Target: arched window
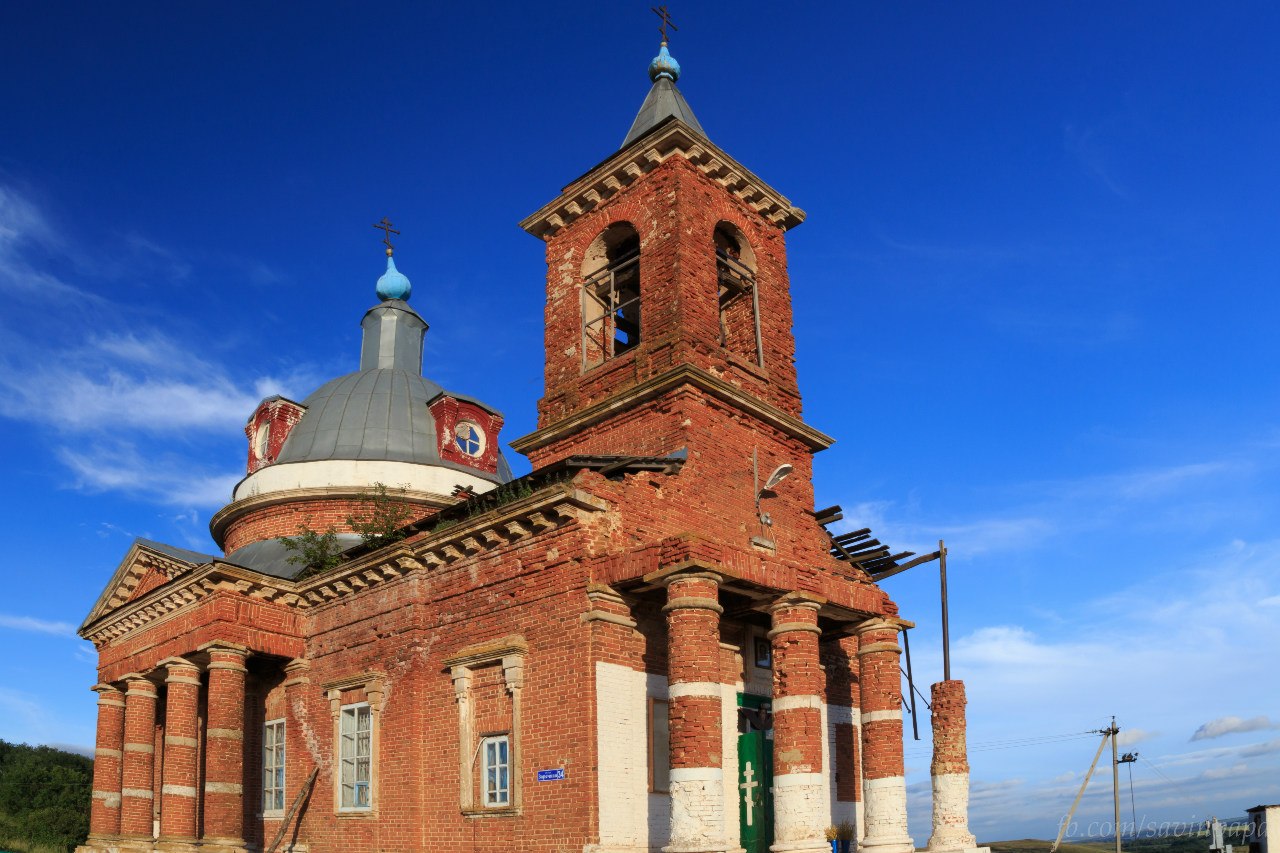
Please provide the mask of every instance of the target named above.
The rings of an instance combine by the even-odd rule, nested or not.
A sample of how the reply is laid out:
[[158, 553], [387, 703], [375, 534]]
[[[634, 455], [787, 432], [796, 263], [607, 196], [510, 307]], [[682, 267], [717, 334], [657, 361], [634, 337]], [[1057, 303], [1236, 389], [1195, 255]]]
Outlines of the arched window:
[[716, 226], [713, 236], [716, 251], [720, 330], [720, 346], [744, 359], [748, 359], [763, 367], [763, 357], [760, 338], [759, 303], [756, 282], [754, 254], [741, 231], [730, 223], [722, 222]]
[[588, 247], [583, 265], [582, 310], [582, 364], [584, 370], [594, 367], [635, 347], [641, 339], [641, 314], [639, 260], [640, 246], [638, 234], [628, 223], [617, 223], [604, 230]]

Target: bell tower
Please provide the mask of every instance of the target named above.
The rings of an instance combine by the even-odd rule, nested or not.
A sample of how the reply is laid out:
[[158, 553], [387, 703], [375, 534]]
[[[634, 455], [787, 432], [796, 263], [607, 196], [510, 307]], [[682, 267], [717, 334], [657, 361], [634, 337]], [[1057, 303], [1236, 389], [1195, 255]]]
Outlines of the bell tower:
[[[834, 440], [803, 422], [794, 360], [795, 346], [785, 244], [785, 232], [804, 221], [805, 213], [711, 141], [676, 85], [681, 72], [664, 39], [648, 70], [652, 85], [619, 150], [563, 189], [562, 193], [520, 224], [546, 243], [545, 393], [538, 405], [538, 430], [510, 443], [538, 468], [575, 455], [654, 457], [688, 453], [681, 480], [689, 486], [695, 508], [680, 511], [698, 530], [745, 546], [749, 542], [811, 560], [827, 559], [828, 538], [813, 520], [812, 455]], [[771, 471], [793, 474], [783, 488], [765, 488]]]
[[662, 455], [724, 437], [695, 429], [670, 403], [693, 388], [726, 407], [725, 418], [751, 418], [816, 450], [831, 441], [800, 421], [801, 406], [796, 377], [784, 233], [804, 220], [805, 213], [710, 141], [676, 84], [681, 71], [665, 40], [648, 68], [652, 86], [619, 150], [565, 188], [560, 195], [521, 223], [522, 228], [546, 242], [547, 273], [545, 395], [539, 403], [538, 430], [511, 443], [538, 467], [576, 453]]

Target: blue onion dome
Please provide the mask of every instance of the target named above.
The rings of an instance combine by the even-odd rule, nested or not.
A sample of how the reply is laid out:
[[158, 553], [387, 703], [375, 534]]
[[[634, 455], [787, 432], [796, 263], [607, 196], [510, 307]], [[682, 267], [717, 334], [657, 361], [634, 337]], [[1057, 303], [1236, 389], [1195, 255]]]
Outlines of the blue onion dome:
[[649, 75], [652, 82], [656, 82], [659, 78], [664, 77], [674, 82], [678, 80], [681, 72], [680, 65], [668, 52], [667, 43], [663, 41], [658, 55], [652, 60], [649, 66]]
[[407, 277], [397, 270], [390, 252], [388, 250], [387, 271], [377, 280], [376, 294], [380, 300], [408, 300], [412, 292], [411, 284]]

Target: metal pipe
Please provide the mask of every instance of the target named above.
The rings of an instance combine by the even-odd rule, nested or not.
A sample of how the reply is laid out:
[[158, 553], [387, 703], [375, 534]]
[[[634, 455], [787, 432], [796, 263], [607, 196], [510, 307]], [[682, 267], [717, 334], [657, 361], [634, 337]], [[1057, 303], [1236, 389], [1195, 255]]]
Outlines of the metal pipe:
[[920, 740], [917, 715], [916, 694], [912, 672], [912, 664], [909, 644], [908, 629], [903, 628], [902, 632], [904, 651], [905, 655], [910, 699], [910, 711], [912, 719], [914, 740]]
[[1118, 734], [1119, 730], [1113, 715], [1110, 729], [1112, 745], [1114, 814], [1115, 826], [1115, 853], [1122, 853], [1120, 818], [1120, 811], [1118, 771]]
[[943, 669], [944, 681], [951, 681], [949, 647], [949, 617], [946, 561], [947, 551], [943, 540], [939, 540], [941, 595], [942, 650], [943, 654]]

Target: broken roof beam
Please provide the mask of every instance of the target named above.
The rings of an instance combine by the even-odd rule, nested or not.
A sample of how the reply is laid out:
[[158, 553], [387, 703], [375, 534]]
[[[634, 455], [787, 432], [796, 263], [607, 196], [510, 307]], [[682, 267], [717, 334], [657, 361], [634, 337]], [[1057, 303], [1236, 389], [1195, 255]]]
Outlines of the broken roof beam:
[[872, 579], [877, 583], [889, 577], [899, 574], [917, 566], [939, 558], [941, 554], [940, 550], [920, 556], [906, 563], [878, 572], [872, 573]]

